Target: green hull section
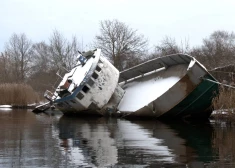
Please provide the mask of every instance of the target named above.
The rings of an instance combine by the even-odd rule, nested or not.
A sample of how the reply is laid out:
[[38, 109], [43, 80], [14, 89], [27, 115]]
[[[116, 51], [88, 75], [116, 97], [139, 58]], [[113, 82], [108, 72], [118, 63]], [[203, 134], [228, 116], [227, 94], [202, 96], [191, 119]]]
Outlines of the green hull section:
[[[218, 84], [213, 83], [206, 80], [203, 80], [187, 97], [173, 108], [166, 113], [161, 116], [160, 118], [181, 118], [185, 117], [202, 118], [208, 118], [211, 114], [213, 110], [212, 105], [212, 101], [215, 96], [219, 93], [219, 88]], [[211, 76], [209, 75], [204, 78], [206, 78], [212, 80], [216, 80]]]

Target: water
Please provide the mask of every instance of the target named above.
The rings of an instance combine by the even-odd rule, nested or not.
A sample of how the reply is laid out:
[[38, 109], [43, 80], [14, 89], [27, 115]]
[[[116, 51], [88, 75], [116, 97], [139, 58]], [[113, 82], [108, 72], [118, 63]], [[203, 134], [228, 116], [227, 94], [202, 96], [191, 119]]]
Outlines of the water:
[[139, 168], [144, 167], [193, 167], [197, 168], [204, 167], [235, 167], [235, 126], [231, 123], [211, 121], [205, 122], [162, 122], [154, 120], [143, 120], [145, 121], [107, 118], [91, 118], [67, 117], [60, 115], [49, 116], [44, 114], [36, 115], [29, 110], [0, 110], [0, 167], [6, 168], [9, 167], [89, 167], [127, 167], [125, 168], [135, 167]]

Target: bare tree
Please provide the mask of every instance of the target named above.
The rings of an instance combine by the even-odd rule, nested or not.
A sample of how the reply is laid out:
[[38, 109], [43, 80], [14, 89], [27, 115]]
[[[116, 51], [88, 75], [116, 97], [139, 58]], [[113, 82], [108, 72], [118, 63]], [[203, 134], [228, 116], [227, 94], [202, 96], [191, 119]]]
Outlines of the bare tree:
[[32, 61], [33, 67], [32, 65], [31, 73], [28, 80], [27, 84], [31, 85], [34, 89], [35, 90], [42, 95], [46, 91], [44, 90], [50, 89], [54, 84], [57, 78], [56, 73], [57, 69], [52, 63], [52, 57], [50, 51], [50, 46], [48, 45], [44, 42], [41, 42], [33, 44], [33, 57]]
[[50, 40], [50, 52], [52, 60], [52, 63], [58, 68], [61, 66], [63, 66], [68, 69], [70, 69], [74, 66], [77, 54], [78, 54], [79, 45], [76, 36], [72, 37], [72, 41], [70, 42], [65, 38], [64, 37], [59, 31], [55, 30], [49, 40]]
[[180, 53], [180, 49], [178, 45], [176, 43], [175, 39], [174, 39], [170, 37], [166, 36], [161, 42], [159, 46], [158, 44], [155, 48], [155, 54], [156, 52], [159, 56], [163, 56], [171, 54]]
[[6, 52], [2, 53], [1, 52], [0, 59], [0, 83], [7, 83], [12, 81], [13, 80], [12, 77], [13, 72], [12, 74], [11, 62], [9, 56]]
[[45, 72], [49, 71], [52, 67], [52, 60], [50, 50], [49, 44], [48, 46], [45, 42], [41, 42], [33, 44], [33, 56], [32, 60], [33, 64], [33, 68], [32, 68], [34, 72], [39, 72], [37, 71]]
[[231, 33], [224, 31], [214, 31], [216, 32], [212, 33], [208, 39], [204, 39], [203, 41], [204, 45], [202, 47], [203, 52], [205, 55], [206, 56], [212, 58], [211, 60], [212, 66], [225, 66], [223, 65], [234, 63], [235, 43], [235, 35], [232, 31]]
[[71, 40], [66, 39], [59, 31], [55, 30], [49, 39], [49, 44], [44, 43], [46, 42], [35, 43], [32, 48], [33, 48], [33, 56], [32, 63], [33, 65], [30, 77], [28, 81], [28, 85], [29, 84], [37, 91], [41, 93], [43, 93], [46, 89], [50, 89], [54, 86], [57, 79], [56, 73], [61, 66], [66, 69], [69, 70], [76, 64], [76, 59], [78, 52], [78, 50], [80, 46], [75, 36], [73, 36]]
[[140, 61], [142, 56], [146, 49], [148, 42], [143, 35], [138, 35], [136, 30], [131, 29], [131, 28], [124, 23], [117, 20], [105, 20], [100, 22], [100, 34], [96, 36], [95, 43], [96, 47], [101, 48], [103, 53], [114, 65], [116, 67], [120, 70], [124, 70], [122, 69], [127, 68], [130, 66], [131, 62]]
[[28, 39], [24, 33], [22, 34], [13, 34], [10, 38], [8, 43], [6, 43], [5, 49], [7, 53], [8, 56], [10, 57], [12, 66], [11, 67], [14, 72], [14, 78], [16, 82], [24, 82], [30, 70], [31, 66], [32, 47], [32, 43], [31, 40]]
[[159, 57], [169, 55], [171, 54], [182, 53], [186, 54], [190, 52], [190, 49], [188, 40], [185, 40], [183, 43], [181, 40], [181, 45], [178, 45], [175, 40], [174, 38], [167, 36], [165, 37], [164, 37], [162, 41], [161, 40], [160, 44], [155, 46], [155, 50], [153, 56], [154, 57]]
[[235, 63], [234, 59], [235, 57], [235, 34], [232, 32], [230, 33], [226, 31], [215, 31], [207, 38], [203, 39], [203, 45], [200, 47], [194, 48], [191, 53], [200, 61], [203, 62], [206, 67], [210, 69], [217, 67]]
[[71, 40], [67, 45], [66, 50], [67, 50], [67, 54], [65, 58], [66, 64], [68, 68], [68, 69], [72, 69], [76, 63], [76, 59], [78, 54], [78, 50], [81, 51], [81, 46], [79, 42], [78, 41], [76, 36], [73, 36]]

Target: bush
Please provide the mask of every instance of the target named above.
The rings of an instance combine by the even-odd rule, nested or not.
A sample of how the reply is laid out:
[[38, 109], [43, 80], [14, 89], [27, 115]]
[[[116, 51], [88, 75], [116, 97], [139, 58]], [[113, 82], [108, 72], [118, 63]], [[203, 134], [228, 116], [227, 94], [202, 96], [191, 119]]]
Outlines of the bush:
[[32, 87], [26, 84], [18, 84], [6, 83], [4, 84], [0, 84], [0, 104], [5, 105], [5, 104], [9, 105], [18, 106], [27, 106], [28, 104], [37, 103], [39, 102], [39, 97], [37, 93], [32, 89]]

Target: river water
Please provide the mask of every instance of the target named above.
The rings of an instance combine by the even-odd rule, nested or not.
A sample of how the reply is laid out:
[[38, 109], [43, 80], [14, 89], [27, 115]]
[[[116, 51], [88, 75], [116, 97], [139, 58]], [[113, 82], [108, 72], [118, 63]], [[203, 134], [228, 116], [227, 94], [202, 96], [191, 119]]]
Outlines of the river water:
[[111, 118], [91, 118], [67, 117], [60, 115], [46, 115], [44, 114], [36, 115], [29, 110], [22, 110], [0, 109], [0, 167], [4, 168], [11, 167], [51, 167], [55, 168], [60, 167], [124, 167], [128, 168], [157, 167], [191, 167], [195, 168], [206, 167], [235, 167], [235, 125], [221, 121], [210, 120], [205, 122], [174, 121], [163, 122], [155, 120], [130, 120]]

